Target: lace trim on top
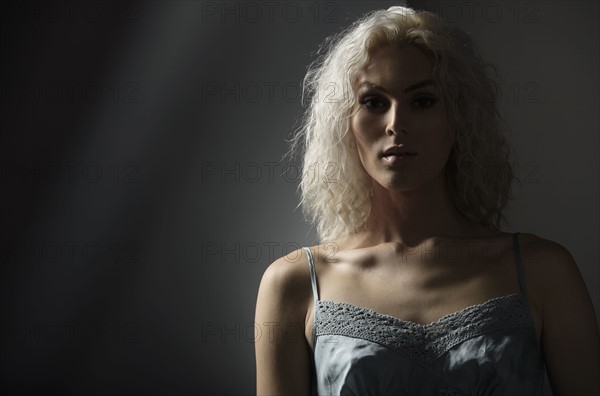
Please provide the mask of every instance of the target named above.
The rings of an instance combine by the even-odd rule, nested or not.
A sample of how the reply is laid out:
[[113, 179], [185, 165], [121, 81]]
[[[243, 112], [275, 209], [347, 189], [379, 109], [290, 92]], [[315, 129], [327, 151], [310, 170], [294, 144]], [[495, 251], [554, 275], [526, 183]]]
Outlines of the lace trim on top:
[[480, 304], [469, 306], [460, 311], [451, 313], [428, 325], [424, 325], [383, 314], [368, 308], [360, 307], [347, 303], [324, 300], [318, 301], [315, 316], [315, 336], [326, 335], [341, 335], [368, 340], [402, 353], [421, 365], [425, 365], [443, 354], [456, 345], [470, 338], [502, 329], [532, 327], [533, 323], [530, 319], [527, 302], [522, 293], [513, 294], [497, 297]]

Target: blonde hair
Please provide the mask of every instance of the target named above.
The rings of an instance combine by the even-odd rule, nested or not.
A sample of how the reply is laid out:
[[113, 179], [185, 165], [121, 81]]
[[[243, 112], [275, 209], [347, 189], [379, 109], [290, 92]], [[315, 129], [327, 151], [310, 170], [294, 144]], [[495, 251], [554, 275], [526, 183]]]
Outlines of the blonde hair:
[[[303, 104], [305, 95], [309, 98], [309, 105], [293, 138], [287, 155], [302, 155], [301, 202], [303, 212], [317, 228], [320, 241], [330, 241], [350, 235], [366, 221], [371, 206], [372, 188], [370, 177], [364, 169], [358, 155], [353, 135], [350, 131], [351, 112], [356, 100], [353, 93], [353, 84], [370, 59], [375, 48], [390, 43], [401, 45], [411, 44], [425, 51], [433, 61], [433, 79], [439, 86], [448, 110], [449, 123], [456, 137], [446, 165], [445, 180], [454, 205], [460, 213], [473, 222], [494, 229], [499, 229], [501, 220], [505, 219], [502, 212], [510, 196], [512, 180], [516, 178], [508, 158], [510, 150], [502, 129], [505, 125], [497, 110], [497, 69], [483, 61], [470, 36], [432, 13], [399, 6], [384, 10], [371, 11], [341, 32], [326, 39], [317, 50], [317, 59], [310, 64], [303, 82]], [[297, 147], [304, 142], [301, 152]]]

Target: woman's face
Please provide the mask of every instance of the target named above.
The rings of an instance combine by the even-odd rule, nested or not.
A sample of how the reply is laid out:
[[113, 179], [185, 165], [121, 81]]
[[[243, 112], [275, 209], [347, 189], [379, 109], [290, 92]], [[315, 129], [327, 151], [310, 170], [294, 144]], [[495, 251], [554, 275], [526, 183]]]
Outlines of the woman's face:
[[[358, 100], [351, 120], [351, 127], [361, 161], [367, 173], [384, 188], [406, 191], [414, 189], [441, 175], [454, 141], [454, 136], [448, 124], [444, 102], [441, 94], [433, 83], [427, 84], [432, 74], [433, 65], [427, 56], [419, 49], [413, 46], [396, 47], [389, 45], [376, 49], [370, 62], [359, 77], [355, 94]], [[403, 145], [405, 149], [418, 154], [386, 157], [384, 151], [394, 145]]]

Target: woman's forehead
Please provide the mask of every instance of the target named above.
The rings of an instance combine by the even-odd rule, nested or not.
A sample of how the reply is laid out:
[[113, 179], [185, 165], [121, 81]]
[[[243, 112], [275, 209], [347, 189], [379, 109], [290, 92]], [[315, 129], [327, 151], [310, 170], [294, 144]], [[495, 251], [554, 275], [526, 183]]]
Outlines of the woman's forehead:
[[374, 51], [371, 58], [358, 77], [357, 87], [362, 87], [377, 86], [395, 88], [402, 90], [411, 85], [429, 79], [431, 75], [433, 67], [428, 57], [420, 50], [413, 46], [399, 47], [386, 46]]

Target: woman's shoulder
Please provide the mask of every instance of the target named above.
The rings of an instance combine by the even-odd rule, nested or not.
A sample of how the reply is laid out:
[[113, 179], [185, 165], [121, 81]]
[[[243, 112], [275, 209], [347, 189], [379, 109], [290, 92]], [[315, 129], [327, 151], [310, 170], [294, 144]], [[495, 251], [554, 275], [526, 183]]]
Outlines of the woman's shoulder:
[[308, 257], [304, 247], [292, 251], [287, 254], [276, 259], [264, 270], [263, 278], [270, 278], [271, 280], [281, 284], [281, 286], [288, 290], [291, 290], [309, 274], [308, 267]]
[[554, 388], [566, 393], [578, 386], [583, 391], [577, 394], [593, 394], [598, 387], [597, 374], [600, 364], [597, 353], [600, 339], [598, 329], [598, 324], [594, 304], [584, 279], [575, 260], [567, 248], [555, 241], [529, 234], [523, 239], [528, 239], [524, 261], [531, 271], [535, 271], [536, 278], [532, 278], [539, 292], [543, 322], [541, 338], [545, 363], [548, 370], [549, 378]]
[[[521, 257], [528, 284], [528, 288], [533, 289], [542, 306], [544, 301], [548, 301], [557, 290], [561, 290], [566, 293], [575, 292], [584, 285], [582, 276], [578, 266], [569, 250], [564, 246], [556, 241], [542, 237], [532, 233], [519, 233], [519, 241]], [[568, 289], [572, 286], [573, 290]]]
[[544, 238], [532, 233], [519, 233], [519, 246], [523, 260], [532, 266], [547, 266], [548, 264], [561, 265], [568, 265], [568, 263], [572, 258], [571, 254], [567, 248], [556, 241]]
[[[305, 312], [308, 305], [312, 298], [312, 292], [310, 275], [309, 258], [307, 253], [305, 247], [300, 247], [278, 258], [268, 265], [262, 276], [260, 288], [270, 295], [289, 307], [296, 307], [301, 312]], [[321, 245], [305, 246], [311, 250], [314, 261], [317, 261], [321, 250]]]

